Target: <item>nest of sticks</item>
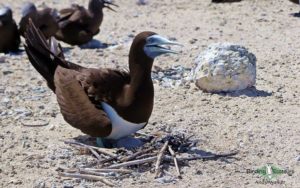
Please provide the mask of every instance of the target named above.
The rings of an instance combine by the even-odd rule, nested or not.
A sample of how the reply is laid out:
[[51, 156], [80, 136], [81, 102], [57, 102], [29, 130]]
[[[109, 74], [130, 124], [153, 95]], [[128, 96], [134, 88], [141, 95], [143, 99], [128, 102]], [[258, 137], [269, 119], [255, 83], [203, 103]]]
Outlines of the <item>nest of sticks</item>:
[[149, 171], [154, 173], [154, 177], [158, 178], [163, 175], [162, 168], [165, 165], [174, 165], [176, 169], [176, 175], [174, 174], [176, 178], [181, 179], [182, 175], [179, 167], [188, 165], [188, 162], [194, 160], [216, 160], [222, 158], [224, 159], [235, 158], [237, 151], [221, 154], [215, 154], [209, 153], [202, 155], [192, 149], [197, 145], [197, 140], [193, 140], [191, 136], [189, 138], [184, 134], [179, 133], [171, 135], [163, 135], [155, 136], [138, 133], [135, 135], [146, 143], [141, 147], [133, 150], [127, 150], [123, 148], [114, 148], [110, 149], [97, 147], [74, 141], [65, 141], [65, 143], [80, 149], [85, 149], [92, 155], [97, 158], [97, 163], [84, 168], [69, 169], [61, 168], [58, 169], [60, 176], [65, 177], [76, 178], [102, 182], [108, 186], [115, 186], [115, 183], [111, 180], [116, 177], [114, 174], [119, 174], [118, 179], [126, 177], [136, 171]]

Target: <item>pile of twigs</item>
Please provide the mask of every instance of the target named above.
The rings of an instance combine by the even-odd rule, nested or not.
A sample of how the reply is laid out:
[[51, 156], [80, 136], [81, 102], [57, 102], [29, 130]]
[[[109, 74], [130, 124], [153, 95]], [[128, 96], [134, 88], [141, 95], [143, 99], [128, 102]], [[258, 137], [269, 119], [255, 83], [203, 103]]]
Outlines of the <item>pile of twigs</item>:
[[59, 174], [64, 177], [68, 177], [99, 181], [109, 186], [114, 186], [114, 184], [106, 178], [111, 174], [129, 175], [140, 168], [145, 168], [151, 172], [153, 168], [152, 164], [154, 164], [154, 174], [157, 179], [161, 174], [161, 168], [162, 164], [174, 164], [176, 171], [176, 177], [181, 179], [180, 165], [186, 165], [188, 161], [195, 160], [216, 160], [220, 158], [234, 158], [233, 156], [237, 154], [237, 152], [233, 152], [225, 154], [212, 154], [202, 155], [191, 152], [191, 148], [196, 147], [197, 141], [191, 139], [191, 137], [187, 137], [183, 134], [160, 136], [151, 136], [143, 134], [139, 134], [146, 143], [135, 151], [122, 149], [112, 149], [100, 148], [73, 141], [65, 141], [65, 143], [75, 147], [88, 150], [98, 160], [97, 164], [93, 164], [93, 168], [89, 167], [77, 169], [69, 169], [59, 168]]

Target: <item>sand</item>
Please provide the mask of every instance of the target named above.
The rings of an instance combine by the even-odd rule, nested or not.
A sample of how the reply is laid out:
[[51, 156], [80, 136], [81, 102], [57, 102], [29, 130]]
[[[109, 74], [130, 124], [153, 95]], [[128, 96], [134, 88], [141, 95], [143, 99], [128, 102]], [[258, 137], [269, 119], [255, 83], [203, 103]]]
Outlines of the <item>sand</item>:
[[[141, 31], [151, 30], [184, 44], [181, 54], [156, 58], [155, 64], [163, 69], [176, 65], [191, 68], [197, 55], [209, 45], [216, 42], [229, 42], [241, 44], [257, 56], [257, 80], [256, 87], [232, 94], [214, 94], [204, 93], [192, 84], [188, 86], [180, 86], [173, 88], [166, 88], [155, 83], [155, 105], [149, 124], [143, 131], [149, 133], [170, 130], [180, 130], [188, 134], [194, 134], [199, 141], [198, 148], [207, 152], [219, 153], [235, 150], [240, 151], [237, 160], [197, 161], [191, 162], [189, 166], [182, 167], [183, 179], [164, 184], [154, 180], [154, 174], [149, 172], [140, 173], [116, 183], [121, 187], [272, 187], [270, 185], [258, 184], [264, 179], [257, 174], [247, 174], [247, 169], [255, 170], [264, 166], [269, 162], [278, 167], [295, 171], [290, 175], [284, 174], [277, 177], [283, 184], [277, 184], [273, 187], [300, 187], [300, 78], [300, 31], [300, 19], [289, 15], [300, 10], [300, 6], [295, 5], [286, 0], [246, 0], [239, 3], [227, 4], [211, 4], [209, 0], [151, 0], [147, 6], [137, 6], [135, 0], [115, 1], [119, 6], [116, 13], [106, 9], [100, 33], [95, 38], [105, 43], [118, 45], [104, 49], [82, 49], [75, 47], [66, 52], [66, 57], [71, 61], [89, 67], [108, 67], [127, 68], [127, 57], [132, 37]], [[99, 182], [90, 182], [82, 180], [60, 178], [56, 170], [59, 167], [76, 167], [95, 161], [93, 157], [86, 155], [78, 155], [75, 149], [64, 144], [64, 140], [85, 136], [84, 134], [68, 125], [62, 118], [54, 95], [47, 87], [43, 79], [30, 64], [25, 53], [18, 55], [0, 57], [0, 128], [0, 187], [100, 187], [104, 185]], [[56, 0], [45, 0], [48, 6], [61, 8], [73, 3], [86, 4], [86, 1]], [[13, 8], [15, 20], [20, 21], [20, 7], [24, 1], [16, 0], [9, 5]], [[25, 127], [34, 123], [41, 126]], [[172, 166], [169, 171], [175, 174], [175, 170]], [[39, 6], [43, 2], [34, 0]]]

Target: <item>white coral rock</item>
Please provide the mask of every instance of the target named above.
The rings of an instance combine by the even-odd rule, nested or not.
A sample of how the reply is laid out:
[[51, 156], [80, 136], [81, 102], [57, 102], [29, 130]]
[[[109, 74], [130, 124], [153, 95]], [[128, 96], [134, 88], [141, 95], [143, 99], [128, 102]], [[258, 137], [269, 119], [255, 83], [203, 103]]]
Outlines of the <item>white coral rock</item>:
[[256, 81], [256, 59], [255, 55], [251, 53], [244, 47], [239, 45], [227, 43], [218, 43], [210, 46], [203, 52], [199, 55], [195, 62], [196, 65], [192, 72], [193, 79], [196, 81], [196, 85], [201, 89], [208, 92], [227, 92], [241, 90], [254, 85]]

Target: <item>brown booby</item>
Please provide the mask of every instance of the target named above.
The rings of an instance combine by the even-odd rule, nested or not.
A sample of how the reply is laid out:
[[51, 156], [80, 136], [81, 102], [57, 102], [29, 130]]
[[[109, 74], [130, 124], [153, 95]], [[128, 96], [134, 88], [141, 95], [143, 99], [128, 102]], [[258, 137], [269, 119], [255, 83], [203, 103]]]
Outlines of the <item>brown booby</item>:
[[76, 4], [73, 4], [72, 7], [60, 10], [59, 13], [58, 24], [59, 22], [59, 29], [55, 36], [57, 39], [62, 41], [71, 45], [82, 45], [92, 40], [93, 36], [100, 32], [99, 28], [102, 22], [103, 18], [103, 8], [107, 8], [113, 10], [109, 5], [118, 6], [106, 0], [89, 0], [88, 9], [85, 8]]
[[[289, 1], [294, 3], [300, 5], [300, 0], [289, 0]], [[300, 12], [296, 13], [292, 13], [291, 15], [295, 16], [296, 17], [300, 17]]]
[[300, 0], [290, 0], [288, 1], [292, 2], [296, 4], [300, 4]]
[[135, 37], [131, 46], [129, 54], [129, 72], [126, 72], [114, 69], [98, 68], [86, 68], [65, 60], [60, 46], [52, 37], [49, 44], [31, 21], [25, 37], [26, 41], [25, 48], [29, 59], [31, 63], [35, 68], [46, 80], [49, 87], [56, 95], [61, 112], [65, 120], [72, 126], [91, 136], [100, 138], [117, 140], [128, 136], [145, 127], [152, 112], [154, 95], [154, 89], [151, 77], [151, 71], [155, 56], [156, 57], [163, 54], [178, 52], [166, 47], [173, 45], [181, 45], [160, 36], [153, 32], [142, 32]]
[[14, 52], [18, 51], [20, 43], [20, 37], [16, 23], [13, 18], [13, 14], [11, 9], [9, 7], [5, 7], [0, 9], [0, 53], [2, 52], [6, 53], [10, 52]]
[[30, 18], [34, 23], [42, 32], [47, 39], [52, 36], [54, 36], [56, 32], [57, 32], [59, 27], [58, 28], [57, 18], [58, 14], [56, 9], [52, 9], [47, 7], [40, 10], [37, 10], [36, 6], [32, 3], [26, 3], [22, 8], [22, 17], [19, 23], [19, 30], [20, 34], [24, 37], [24, 34], [26, 30], [26, 28]]
[[212, 0], [212, 3], [226, 3], [239, 2], [243, 0]]

